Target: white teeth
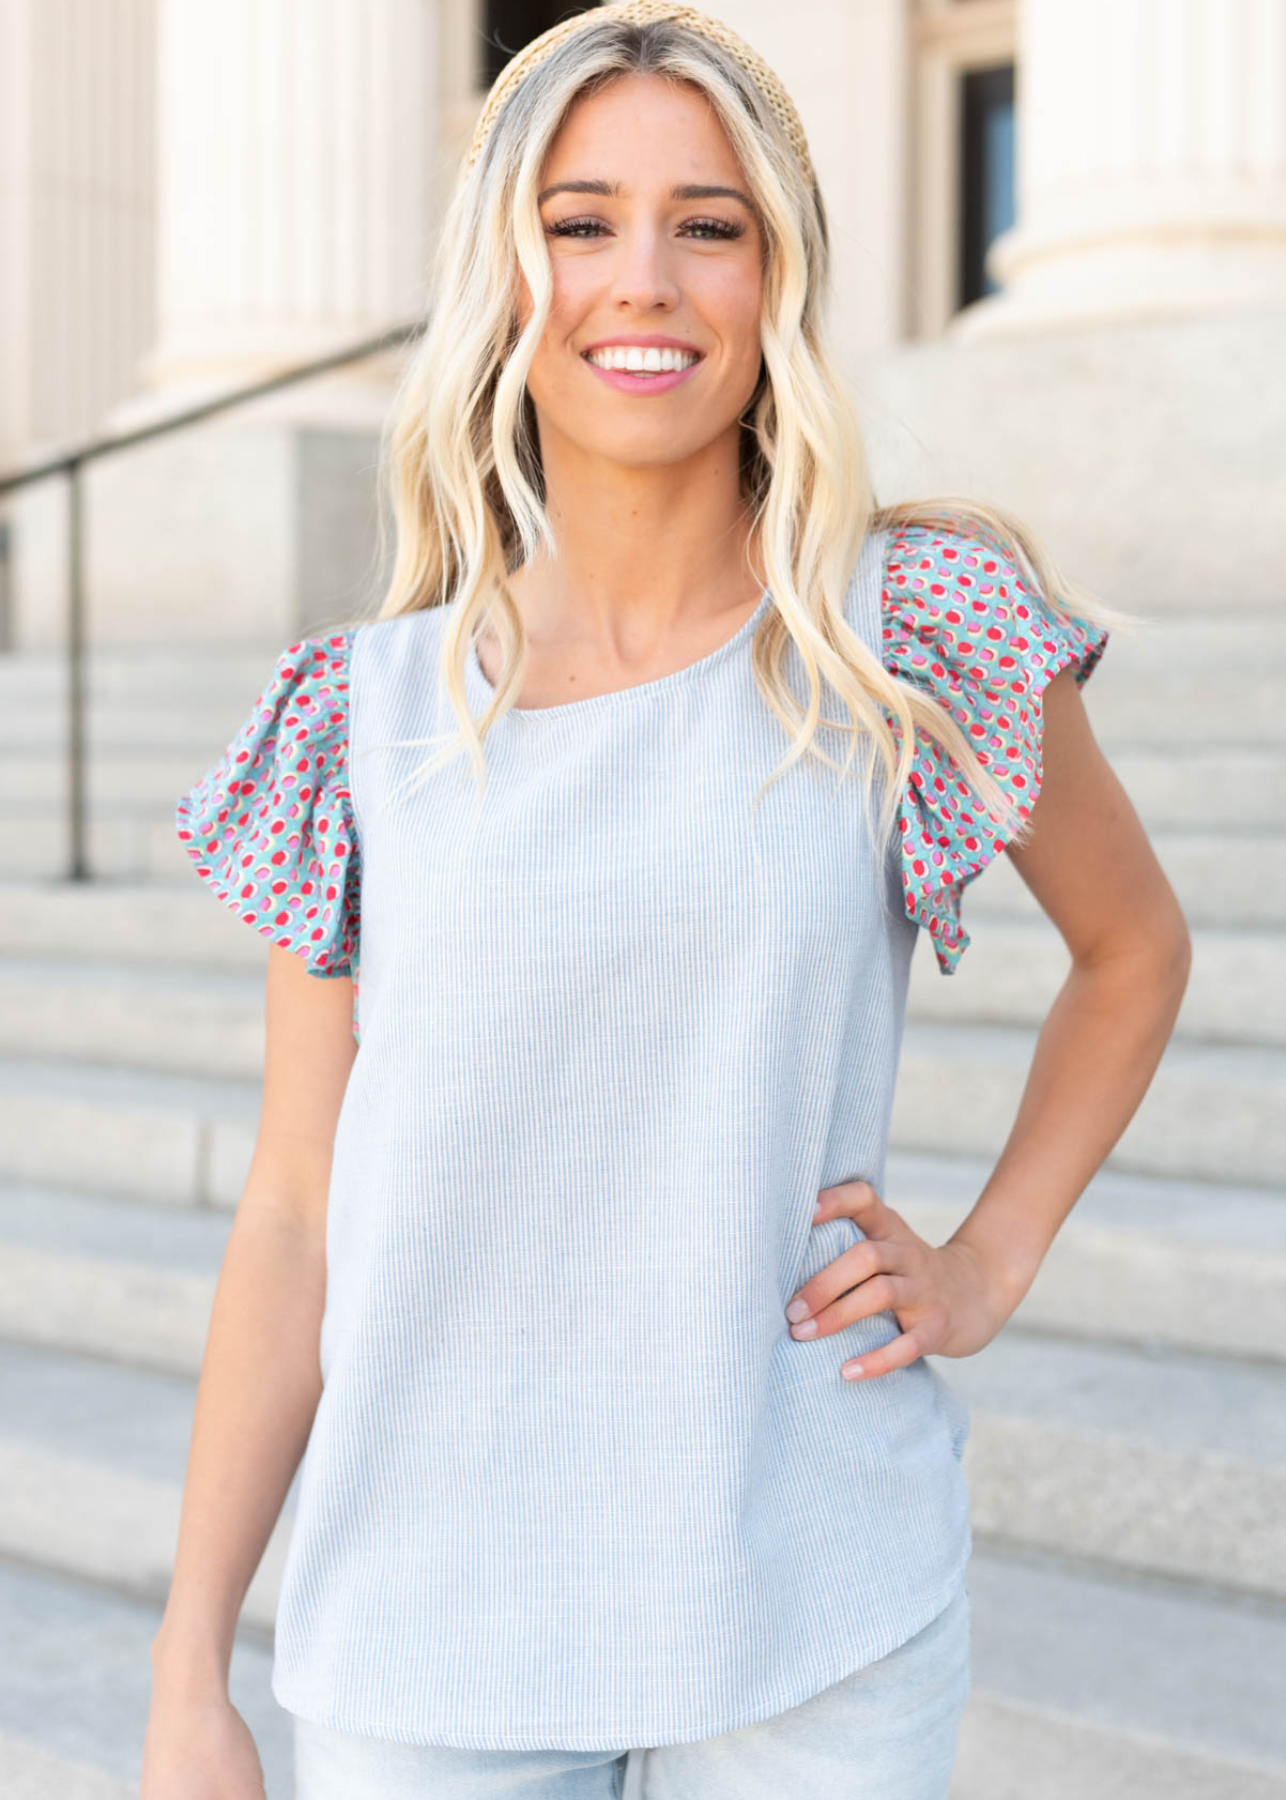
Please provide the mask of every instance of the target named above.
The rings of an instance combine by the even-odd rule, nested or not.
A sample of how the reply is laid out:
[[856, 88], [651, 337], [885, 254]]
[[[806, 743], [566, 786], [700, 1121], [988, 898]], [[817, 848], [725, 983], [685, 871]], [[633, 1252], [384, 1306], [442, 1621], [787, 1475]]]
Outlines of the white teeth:
[[622, 369], [641, 374], [665, 372], [685, 368], [698, 359], [695, 353], [669, 347], [607, 346], [588, 353], [588, 359], [602, 369]]

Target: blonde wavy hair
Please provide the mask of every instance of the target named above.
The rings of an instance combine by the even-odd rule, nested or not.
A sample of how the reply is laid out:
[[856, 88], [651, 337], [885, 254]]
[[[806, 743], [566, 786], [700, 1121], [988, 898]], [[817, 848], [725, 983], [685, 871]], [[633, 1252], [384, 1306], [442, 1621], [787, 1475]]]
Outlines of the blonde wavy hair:
[[[396, 555], [378, 620], [455, 602], [442, 634], [441, 680], [461, 729], [440, 739], [397, 740], [443, 747], [407, 779], [413, 786], [465, 747], [484, 785], [483, 740], [519, 692], [527, 644], [505, 577], [545, 545], [555, 554], [526, 374], [548, 315], [552, 277], [536, 199], [541, 169], [556, 131], [577, 98], [629, 72], [690, 84], [707, 96], [744, 171], [765, 238], [760, 380], [742, 415], [741, 485], [762, 564], [754, 575], [773, 597], [751, 643], [755, 683], [793, 741], [773, 781], [806, 754], [837, 768], [817, 740], [820, 729], [848, 735], [843, 773], [858, 765], [869, 805], [877, 765], [884, 775], [877, 830], [888, 837], [921, 734], [940, 741], [1007, 838], [1023, 835], [1018, 810], [948, 710], [915, 684], [893, 677], [844, 619], [844, 596], [862, 545], [870, 532], [917, 525], [975, 533], [1009, 556], [1052, 606], [1112, 630], [1138, 624], [1067, 581], [1019, 519], [991, 506], [956, 497], [876, 505], [856, 416], [827, 341], [822, 315], [830, 274], [830, 242], [822, 197], [780, 118], [742, 59], [714, 39], [675, 20], [627, 23], [606, 7], [578, 17], [576, 29], [532, 67], [498, 108], [479, 150], [461, 165], [438, 239], [425, 329], [400, 381], [380, 448], [380, 489], [396, 523]], [[502, 665], [492, 700], [476, 723], [468, 703], [464, 667], [473, 639], [490, 630], [500, 643]], [[790, 642], [802, 660], [809, 692], [802, 702], [782, 674]], [[526, 328], [517, 329], [518, 268], [534, 302]], [[822, 682], [838, 696], [847, 718], [822, 718]]]

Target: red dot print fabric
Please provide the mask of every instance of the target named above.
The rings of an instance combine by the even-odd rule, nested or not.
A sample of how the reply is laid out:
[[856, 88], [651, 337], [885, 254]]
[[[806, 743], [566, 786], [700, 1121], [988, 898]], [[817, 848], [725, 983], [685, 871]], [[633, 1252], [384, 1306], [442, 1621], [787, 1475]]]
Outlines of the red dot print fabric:
[[[888, 671], [925, 689], [968, 733], [986, 766], [1027, 817], [1041, 791], [1042, 692], [1056, 674], [1072, 664], [1082, 685], [1102, 657], [1109, 637], [1105, 630], [1058, 613], [1022, 579], [1015, 563], [972, 534], [918, 525], [895, 529], [887, 544], [883, 601], [883, 660]], [[959, 920], [962, 890], [1003, 848], [1004, 840], [951, 757], [938, 745], [921, 737], [901, 807], [901, 862], [906, 910], [930, 934], [941, 973], [952, 974], [971, 939]]]
[[279, 655], [273, 674], [221, 759], [176, 803], [176, 830], [198, 874], [216, 896], [269, 941], [304, 957], [310, 974], [326, 977], [357, 976], [360, 916], [360, 855], [348, 785], [349, 667], [352, 631], [294, 643]]

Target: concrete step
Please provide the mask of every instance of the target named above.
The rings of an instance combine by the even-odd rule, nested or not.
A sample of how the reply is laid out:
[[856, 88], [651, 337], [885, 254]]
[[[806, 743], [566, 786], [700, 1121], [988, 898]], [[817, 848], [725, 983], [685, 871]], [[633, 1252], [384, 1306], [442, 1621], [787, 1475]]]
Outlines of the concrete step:
[[[98, 1584], [118, 1593], [163, 1604], [170, 1585], [197, 1384], [189, 1377], [114, 1364], [86, 1355], [5, 1342], [0, 1343], [0, 1554]], [[300, 1478], [296, 1471], [281, 1514], [248, 1591], [243, 1616], [247, 1623], [270, 1632]]]
[[[1286, 1800], [1286, 1743], [1277, 1672], [1286, 1658], [1286, 1621], [1278, 1608], [1237, 1598], [1200, 1595], [1161, 1579], [1132, 1580], [1063, 1558], [976, 1548], [969, 1566], [972, 1686], [962, 1720], [950, 1800], [1226, 1800]], [[0, 1563], [0, 1785], [9, 1800], [135, 1800], [150, 1699], [150, 1646], [159, 1622], [160, 1607], [12, 1561]], [[271, 1651], [247, 1625], [233, 1644], [230, 1696], [255, 1736], [269, 1800], [290, 1800], [293, 1779], [290, 1717], [271, 1695]], [[646, 1751], [633, 1750], [625, 1795], [645, 1800]]]
[[[136, 1068], [257, 1079], [261, 1073], [264, 1053], [264, 981], [262, 973], [196, 968], [177, 969], [148, 963], [66, 958], [0, 957], [0, 1056], [69, 1057]], [[229, 922], [253, 940], [258, 934], [228, 910]]]
[[[1195, 1352], [1286, 1363], [1286, 1190], [1241, 1189], [1116, 1175], [1101, 1170], [1062, 1226], [1017, 1314], [1023, 1324], [1087, 1340], [1154, 1349], [1166, 1345]], [[231, 1222], [227, 1211], [165, 1207], [73, 1190], [0, 1182], [0, 1337], [195, 1377], [199, 1372], [212, 1300]], [[885, 1198], [927, 1242], [943, 1243], [967, 1214], [987, 1175], [985, 1162], [895, 1153], [889, 1159]]]
[[[82, 1188], [174, 1204], [236, 1205], [251, 1161], [261, 1096], [258, 1079], [133, 1069], [62, 1057], [37, 1059], [29, 1055], [0, 1058], [0, 1179]], [[1169, 1044], [1148, 1091], [1105, 1166], [1111, 1171], [1272, 1188], [1286, 1165], [1286, 1115], [1281, 1106], [1286, 1056], [1281, 1050], [1173, 1042]], [[997, 1157], [1015, 1117], [1036, 1042], [1032, 1029], [912, 1022], [907, 1025], [891, 1127], [893, 1149]]]
[[[1281, 1668], [1286, 1609], [1271, 1595], [1256, 1602], [1208, 1584], [1279, 1568], [1272, 1549], [1281, 1507], [1255, 1508], [1282, 1473], [1265, 1453], [1264, 1411], [1281, 1398], [1254, 1369], [1173, 1357], [1144, 1369], [1070, 1362], [1066, 1346], [1031, 1341], [998, 1360], [1012, 1326], [975, 1359], [935, 1359], [959, 1392], [962, 1373], [989, 1358], [987, 1412], [974, 1392], [965, 1466], [973, 1498], [976, 1546], [968, 1577], [974, 1602], [974, 1692], [960, 1760], [961, 1798], [1032, 1790], [1012, 1785], [1035, 1746], [1061, 1743], [1067, 1768], [1112, 1770], [1119, 1785], [1041, 1789], [1052, 1794], [1139, 1795], [1150, 1790], [1119, 1783], [1146, 1771], [1149, 1750], [1168, 1783], [1157, 1794], [1217, 1795], [1211, 1765], [1233, 1764], [1239, 1780], [1286, 1779], [1281, 1710], [1265, 1703]], [[159, 1602], [167, 1588], [195, 1389], [190, 1380], [111, 1367], [93, 1359], [0, 1345], [0, 1551], [61, 1575], [65, 1606], [51, 1604], [52, 1583], [32, 1575], [27, 1601], [0, 1607], [33, 1681], [85, 1683], [85, 1658], [108, 1657], [118, 1670], [130, 1662], [102, 1620], [87, 1639], [72, 1576]], [[293, 1490], [246, 1601], [244, 1626], [269, 1629], [291, 1517]], [[68, 1720], [69, 1710], [56, 1688], [43, 1716], [38, 1695], [17, 1688], [28, 1744], [35, 1719]], [[1143, 1553], [1148, 1569], [1168, 1560], [1168, 1584], [1119, 1567], [1124, 1543]], [[1025, 1527], [1027, 1541], [1019, 1551], [992, 1543], [1000, 1512], [1009, 1532]], [[46, 1661], [31, 1655], [33, 1609], [51, 1634]], [[145, 1669], [155, 1613], [137, 1626], [135, 1667]], [[1066, 1561], [1088, 1539], [1095, 1546], [1093, 1567]], [[1024, 1422], [1039, 1440], [1025, 1450], [1017, 1437]], [[268, 1706], [266, 1661], [259, 1669], [259, 1695]], [[1169, 1381], [1168, 1404], [1157, 1405], [1157, 1386]], [[1183, 1382], [1184, 1407], [1173, 1406], [1175, 1383]], [[1236, 1792], [1273, 1794], [1251, 1783]]]
[[[1204, 742], [1158, 745], [1138, 740], [1119, 742], [1099, 733], [1113, 767], [1148, 829], [1196, 830], [1266, 828], [1286, 815], [1286, 755], [1281, 748], [1259, 740], [1243, 746]], [[90, 810], [105, 820], [138, 813], [170, 819], [176, 799], [195, 784], [222, 753], [228, 739], [223, 735], [195, 754], [177, 754], [163, 750], [102, 750], [88, 760], [87, 781]], [[0, 793], [0, 818], [10, 821], [29, 819], [65, 805], [66, 771], [63, 756], [20, 749], [5, 756], [6, 786]]]
[[[1286, 837], [1265, 814], [1264, 830], [1195, 832], [1160, 830], [1150, 834], [1153, 847], [1178, 897], [1190, 925], [1206, 925], [1229, 930], [1262, 926], [1279, 929], [1286, 924]], [[963, 905], [969, 921], [995, 916], [1041, 918], [1045, 916], [1008, 856], [1001, 853], [969, 887]]]
[[253, 1156], [261, 1098], [260, 1083], [168, 1073], [146, 1072], [65, 1060], [50, 1062], [29, 1058], [0, 1059], [0, 1180], [46, 1185], [177, 1206], [236, 1208]]
[[[104, 755], [166, 756], [206, 766], [237, 733], [255, 701], [273, 673], [271, 660], [260, 673], [259, 684], [221, 694], [175, 690], [139, 698], [101, 700], [92, 698], [86, 710], [86, 730], [91, 759]], [[7, 762], [12, 755], [34, 755], [56, 764], [66, 754], [67, 710], [63, 697], [54, 702], [29, 694], [9, 704], [0, 720], [0, 754]]]
[[[1101, 1170], [1096, 1174], [1059, 1231], [1015, 1316], [1024, 1325], [1084, 1339], [1154, 1349], [1166, 1345], [1210, 1354], [1286, 1362], [1286, 1189], [1246, 1188]], [[894, 1150], [888, 1157], [884, 1198], [928, 1243], [943, 1244], [970, 1212], [990, 1173], [991, 1160]]]
[[[1230, 927], [1282, 924], [1286, 886], [1286, 838], [1266, 810], [1255, 828], [1192, 830], [1154, 827], [1150, 838], [1190, 922]], [[89, 862], [94, 875], [119, 886], [157, 881], [173, 886], [192, 880], [191, 864], [175, 834], [172, 816], [130, 813], [90, 817]], [[20, 816], [0, 817], [0, 882], [50, 884], [63, 880], [68, 864], [67, 828], [59, 809], [29, 808]], [[966, 902], [971, 915], [985, 908], [1041, 917], [1039, 907], [1003, 853], [970, 885]]]
[[[49, 876], [10, 874], [0, 879], [0, 955], [116, 955], [144, 960], [262, 969], [265, 952], [255, 933], [213, 899], [196, 874], [171, 828], [156, 827], [157, 867], [167, 866], [169, 876], [139, 879], [102, 876], [84, 883], [62, 878], [65, 843], [54, 821], [45, 820], [45, 847], [54, 853]], [[1220, 932], [1286, 928], [1286, 834], [1159, 834], [1152, 840], [1192, 927], [1211, 927]], [[969, 959], [986, 953], [988, 920], [1006, 918], [1049, 923], [1008, 857], [1002, 853], [967, 889], [962, 908], [973, 942], [953, 981], [963, 982]]]
[[[1115, 634], [1107, 652], [1112, 661], [1165, 671], [1286, 673], [1286, 622], [1280, 598], [1269, 606], [1227, 603], [1214, 618], [1209, 610], [1176, 605], [1147, 615], [1139, 635]], [[151, 702], [183, 685], [194, 695], [234, 696], [261, 681], [292, 638], [265, 637], [236, 643], [219, 640], [202, 643], [88, 644], [85, 659], [87, 687], [95, 702], [117, 700], [137, 704]], [[67, 686], [65, 655], [59, 648], [0, 653], [0, 700], [18, 702], [31, 694], [53, 704], [61, 701]], [[1106, 657], [1092, 679], [1097, 684], [1109, 665]]]
[[[172, 884], [192, 879], [192, 862], [176, 834], [174, 815], [175, 795], [147, 810], [112, 800], [89, 810], [86, 825], [88, 864], [93, 875], [117, 882], [142, 882], [156, 879]], [[65, 877], [70, 857], [68, 826], [61, 806], [41, 804], [0, 809], [0, 878], [7, 880], [48, 881]]]
[[[142, 752], [167, 745], [197, 760], [231, 738], [272, 676], [279, 656], [288, 647], [285, 640], [253, 646], [140, 647], [134, 651], [90, 649], [85, 673], [85, 720], [91, 749], [134, 746]], [[69, 700], [66, 664], [43, 655], [0, 656], [0, 751], [26, 748], [57, 753], [65, 743]]]
[[[108, 817], [123, 811], [142, 811], [169, 815], [178, 796], [196, 783], [221, 754], [229, 738], [222, 733], [206, 750], [174, 752], [142, 746], [136, 749], [103, 748], [89, 757], [86, 774], [90, 807]], [[5, 756], [6, 778], [11, 785], [4, 809], [6, 813], [28, 812], [33, 808], [65, 804], [66, 770], [62, 755], [19, 750]], [[252, 693], [246, 701], [246, 711], [255, 697]]]
[[1103, 1564], [1286, 1601], [1286, 1369], [1279, 1364], [1247, 1362], [1161, 1347], [1151, 1350], [1064, 1338], [1026, 1328], [1014, 1317], [984, 1349], [968, 1357], [931, 1356], [930, 1361], [970, 1411], [970, 1430], [963, 1454], [976, 1539], [997, 1546], [1022, 1546], [1080, 1557]]
[[[1286, 622], [1280, 598], [1272, 605], [1226, 603], [1215, 618], [1209, 609], [1175, 605], [1144, 615], [1144, 626], [1137, 636], [1117, 632], [1110, 647], [1112, 654], [1153, 664], [1215, 670], [1222, 661], [1233, 667], [1286, 673]], [[85, 652], [90, 691], [99, 696], [139, 700], [184, 681], [222, 692], [251, 682], [265, 657], [270, 664], [292, 639], [265, 637], [233, 643], [226, 641], [88, 645]], [[0, 653], [0, 699], [34, 691], [52, 699], [62, 694], [66, 684], [66, 657], [59, 648]]]
[[[915, 955], [908, 999], [908, 1018], [980, 1025], [1039, 1026], [1069, 971], [1070, 959], [1058, 931], [1043, 915], [1030, 920], [983, 917], [966, 924], [972, 941], [952, 977], [944, 978], [933, 956]], [[1217, 1043], [1286, 1047], [1286, 928], [1216, 928], [1193, 926], [1193, 963], [1174, 1033], [1180, 1038]], [[967, 894], [961, 910], [973, 918]]]
[[[1286, 1368], [1169, 1349], [1155, 1352], [1058, 1338], [1011, 1323], [975, 1357], [931, 1359], [970, 1415], [964, 1457], [978, 1541], [1064, 1552], [1118, 1568], [1163, 1574], [1201, 1585], [1286, 1599]], [[112, 1364], [91, 1355], [8, 1341], [0, 1346], [0, 1554], [20, 1557], [150, 1598], [163, 1598], [175, 1533], [196, 1383], [188, 1376]], [[251, 1617], [270, 1621], [288, 1522], [256, 1578]]]
[[[1179, 750], [1192, 742], [1184, 722], [1200, 718], [1203, 742], [1246, 751], [1286, 745], [1285, 677], [1232, 672], [1221, 681], [1209, 671], [1149, 671], [1146, 688], [1132, 675], [1114, 673], [1109, 685], [1105, 658], [1085, 695], [1096, 734], [1112, 755], [1172, 745]], [[91, 763], [110, 771], [102, 782], [105, 800], [118, 794], [124, 780], [132, 802], [151, 799], [190, 786], [215, 761], [241, 725], [272, 670], [271, 658], [260, 672], [257, 685], [193, 694], [189, 703], [178, 706], [163, 694], [90, 706], [88, 720]], [[65, 714], [37, 698], [22, 696], [0, 717], [0, 754], [16, 775], [10, 786], [22, 796], [44, 800], [64, 792]], [[168, 769], [168, 780], [154, 773]]]
[[1106, 672], [1109, 657], [1135, 680], [1147, 670], [1163, 676], [1173, 673], [1202, 675], [1253, 671], [1257, 675], [1286, 675], [1286, 613], [1270, 614], [1248, 609], [1230, 608], [1215, 618], [1208, 610], [1155, 612], [1146, 619], [1144, 630], [1134, 637], [1117, 632], [1092, 680], [1096, 684]]
[[1162, 830], [1255, 829], [1277, 826], [1286, 814], [1286, 756], [1273, 747], [1159, 746], [1136, 742], [1125, 744], [1102, 740], [1116, 774], [1149, 833]]
[[[68, 1056], [132, 1066], [255, 1078], [261, 1070], [264, 1044], [264, 971], [175, 966], [141, 957], [135, 961], [90, 956], [61, 957], [0, 954], [0, 1055]], [[980, 928], [953, 978], [944, 979], [930, 954], [914, 958], [909, 1017], [964, 1025], [1039, 1026], [1067, 972], [1068, 958], [1054, 927], [1042, 921], [997, 921]], [[1193, 971], [1176, 1028], [1177, 1039], [1286, 1048], [1286, 932], [1212, 932], [1195, 930]], [[207, 908], [225, 913], [227, 922], [267, 956], [258, 934], [206, 893]]]
[[[114, 700], [142, 707], [184, 688], [198, 697], [232, 698], [250, 688], [247, 707], [273, 668], [277, 655], [293, 640], [266, 638], [234, 644], [222, 640], [203, 643], [116, 645], [88, 644], [84, 660], [86, 687], [93, 704]], [[0, 653], [0, 701], [18, 703], [33, 696], [51, 705], [62, 705], [67, 689], [67, 659], [61, 648]]]
[[1103, 690], [1086, 704], [1095, 734], [1106, 747], [1141, 742], [1183, 748], [1195, 723], [1203, 741], [1252, 750], [1268, 745], [1286, 748], [1286, 678], [1268, 675], [1239, 679], [1235, 673], [1201, 675], [1199, 671], [1154, 669], [1143, 682], [1129, 671], [1115, 672], [1110, 685], [1105, 679], [1111, 646], [1089, 684], [1103, 680]]
[[[0, 1790], [8, 1800], [137, 1800], [151, 1695], [150, 1650], [162, 1616], [160, 1604], [127, 1597], [57, 1573], [6, 1560], [0, 1561]], [[229, 1695], [253, 1735], [263, 1769], [268, 1800], [291, 1800], [293, 1781], [291, 1717], [271, 1695], [271, 1640], [248, 1626], [234, 1640], [229, 1673]]]
[[[135, 808], [107, 805], [90, 811], [87, 821], [87, 855], [92, 874], [115, 880], [140, 881], [154, 877], [175, 881], [191, 873], [191, 864], [175, 834], [172, 819], [162, 811], [144, 812]], [[65, 876], [70, 858], [68, 827], [60, 804], [33, 803], [0, 811], [0, 871], [5, 879], [46, 880]]]
[[1172, 617], [1154, 618], [1139, 638], [1116, 634], [1082, 694], [1096, 734], [1103, 743], [1149, 742], [1155, 745], [1189, 746], [1194, 742], [1255, 747], [1286, 742], [1286, 651], [1286, 627], [1281, 620], [1250, 622]]
[[213, 1298], [231, 1223], [231, 1214], [199, 1208], [178, 1208], [16, 1183], [0, 1183], [0, 1337], [19, 1343], [96, 1356], [135, 1367], [196, 1377], [200, 1371]]
[[[1181, 746], [1191, 741], [1191, 722], [1199, 721], [1201, 741], [1249, 747], [1286, 743], [1286, 667], [1276, 667], [1255, 651], [1242, 663], [1231, 647], [1209, 644], [1209, 626], [1176, 645], [1173, 638], [1142, 648], [1113, 643], [1083, 695], [1097, 736], [1106, 743], [1143, 741]], [[269, 655], [247, 684], [213, 680], [196, 664], [170, 686], [140, 683], [137, 692], [91, 692], [85, 714], [93, 754], [170, 754], [206, 766], [235, 733], [274, 671], [276, 654]], [[0, 753], [58, 758], [66, 741], [66, 698], [61, 689], [55, 694], [29, 689], [13, 693], [0, 710]]]
[[1286, 1667], [1286, 1609], [1275, 1603], [1201, 1593], [1162, 1578], [1129, 1577], [1059, 1556], [998, 1550], [976, 1545], [967, 1576], [972, 1608], [972, 1687], [963, 1716], [949, 1800], [1232, 1800], [1286, 1800], [1286, 1710], [1281, 1705], [1281, 1670]]
[[[1272, 1047], [1192, 1043], [1177, 1039], [1168, 1043], [1151, 1085], [1104, 1166], [1113, 1171], [1255, 1186], [1279, 1186], [1286, 1163], [1286, 1053]], [[913, 1021], [907, 1023], [891, 1124], [893, 1148], [997, 1157], [1011, 1131], [1036, 1046], [1034, 1029]], [[931, 948], [922, 943], [915, 954], [929, 956]]]
[[104, 878], [81, 882], [60, 879], [10, 879], [0, 881], [0, 955], [13, 958], [116, 957], [157, 967], [192, 966], [250, 974], [262, 981], [267, 957], [266, 941], [211, 895], [184, 856], [184, 868], [173, 881], [118, 881]]

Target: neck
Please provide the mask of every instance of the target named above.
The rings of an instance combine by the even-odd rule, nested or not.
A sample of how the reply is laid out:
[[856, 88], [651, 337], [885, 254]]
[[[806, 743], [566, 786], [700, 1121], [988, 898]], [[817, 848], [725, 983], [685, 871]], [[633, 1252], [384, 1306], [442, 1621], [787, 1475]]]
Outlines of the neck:
[[738, 486], [736, 433], [682, 463], [638, 468], [586, 455], [573, 446], [542, 446], [547, 510], [558, 548], [556, 560], [541, 551], [510, 578], [509, 587], [531, 640], [619, 644], [622, 634], [660, 641], [674, 628], [756, 605], [764, 586], [746, 560], [751, 526]]

